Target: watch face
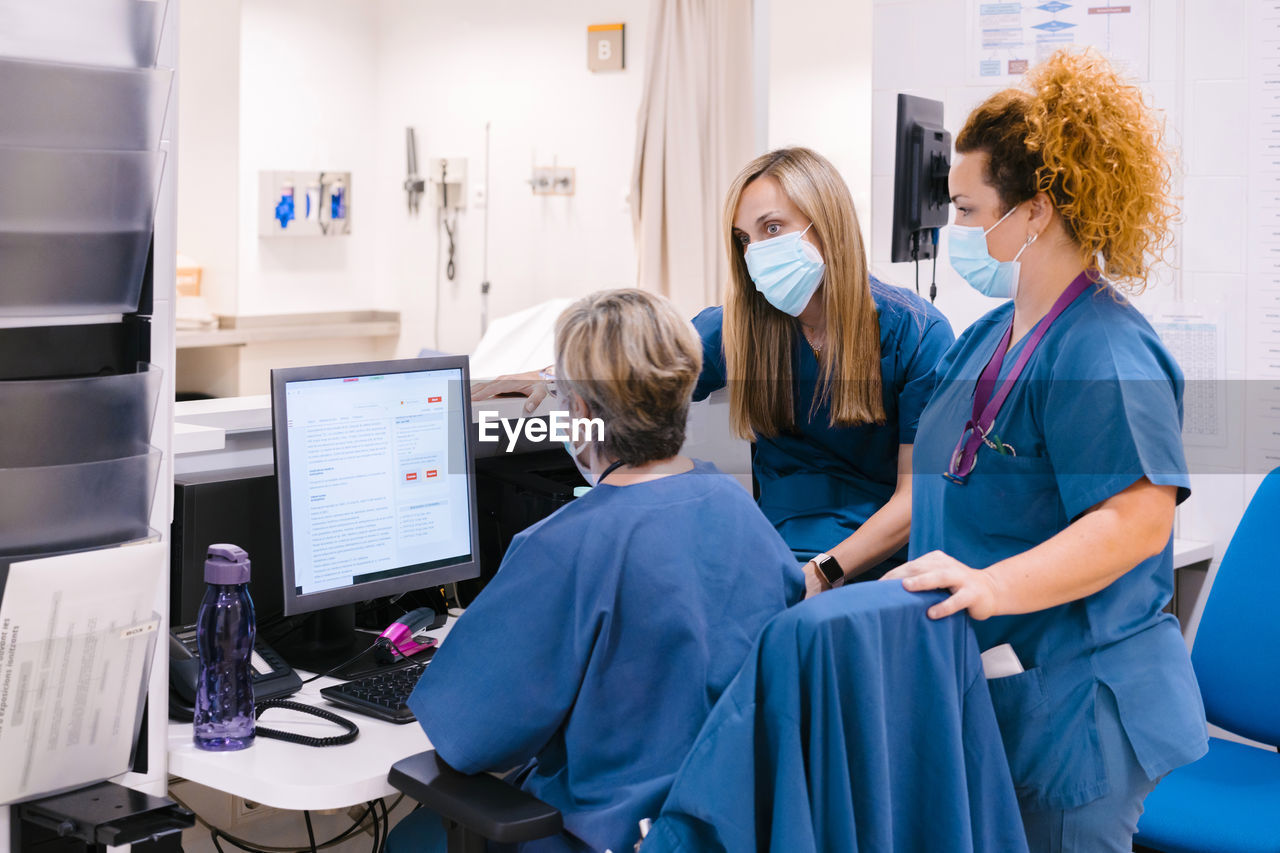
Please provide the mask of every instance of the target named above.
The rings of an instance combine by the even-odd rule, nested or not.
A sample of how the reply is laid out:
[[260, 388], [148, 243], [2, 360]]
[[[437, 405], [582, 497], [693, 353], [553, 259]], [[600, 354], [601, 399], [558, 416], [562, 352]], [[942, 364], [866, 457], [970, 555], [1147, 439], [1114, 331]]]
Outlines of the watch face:
[[823, 559], [817, 562], [817, 567], [829, 583], [833, 584], [842, 578], [843, 574], [842, 570], [838, 562], [835, 558], [828, 555]]

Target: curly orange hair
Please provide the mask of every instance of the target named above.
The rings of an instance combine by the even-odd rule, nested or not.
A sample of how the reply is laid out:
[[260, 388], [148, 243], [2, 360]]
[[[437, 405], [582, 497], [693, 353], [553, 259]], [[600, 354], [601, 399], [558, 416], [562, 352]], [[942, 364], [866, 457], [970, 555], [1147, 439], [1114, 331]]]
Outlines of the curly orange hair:
[[1061, 49], [1028, 73], [1023, 82], [1027, 90], [1009, 89], [991, 96], [970, 115], [956, 141], [957, 152], [985, 151], [991, 158], [987, 178], [1010, 208], [1042, 191], [1051, 198], [1086, 266], [1097, 266], [1109, 280], [1135, 294], [1145, 289], [1152, 265], [1164, 257], [1172, 242], [1171, 224], [1179, 212], [1170, 195], [1172, 166], [1161, 144], [1162, 126], [1146, 103], [1139, 88], [1124, 81], [1104, 58], [1091, 51], [1076, 53]]

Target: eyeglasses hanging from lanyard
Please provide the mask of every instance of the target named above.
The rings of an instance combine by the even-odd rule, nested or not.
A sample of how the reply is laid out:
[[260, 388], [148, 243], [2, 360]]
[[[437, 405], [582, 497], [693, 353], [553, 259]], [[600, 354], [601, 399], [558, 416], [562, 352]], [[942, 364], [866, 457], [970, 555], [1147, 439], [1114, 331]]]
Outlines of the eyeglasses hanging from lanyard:
[[949, 470], [943, 476], [957, 485], [964, 485], [975, 466], [979, 448], [984, 444], [1002, 455], [1016, 455], [1015, 449], [992, 432], [995, 419], [1037, 346], [1059, 315], [1096, 280], [1096, 272], [1085, 270], [1060, 295], [1046, 316], [1037, 326], [1003, 381], [997, 383], [1012, 333], [1012, 317], [991, 358], [982, 372], [975, 388], [971, 416], [967, 422], [950, 460]]

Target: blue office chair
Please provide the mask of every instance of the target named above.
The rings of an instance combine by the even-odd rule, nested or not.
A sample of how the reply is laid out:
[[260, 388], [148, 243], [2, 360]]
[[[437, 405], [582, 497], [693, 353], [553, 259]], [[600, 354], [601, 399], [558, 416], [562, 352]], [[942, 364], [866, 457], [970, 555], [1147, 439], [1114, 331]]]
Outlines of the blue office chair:
[[[1263, 743], [1280, 744], [1280, 622], [1275, 615], [1280, 596], [1280, 468], [1268, 475], [1245, 511], [1219, 567], [1197, 631], [1192, 659], [1210, 723]], [[1169, 773], [1147, 799], [1134, 843], [1164, 853], [1280, 853], [1280, 753], [1211, 737], [1208, 753], [1202, 759]]]

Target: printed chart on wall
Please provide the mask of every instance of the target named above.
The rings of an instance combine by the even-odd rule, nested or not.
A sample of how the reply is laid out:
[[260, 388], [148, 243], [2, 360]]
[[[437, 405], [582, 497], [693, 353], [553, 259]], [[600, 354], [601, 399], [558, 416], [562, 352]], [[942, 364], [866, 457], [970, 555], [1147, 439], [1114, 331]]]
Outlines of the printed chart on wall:
[[1149, 0], [1138, 0], [1118, 5], [1062, 0], [1046, 0], [1042, 2], [989, 2], [967, 0], [966, 43], [967, 83], [982, 85], [1013, 85], [1025, 71], [1060, 48], [1091, 46], [1103, 54], [1129, 78], [1141, 81], [1147, 80], [1149, 48]]
[[1246, 331], [1248, 393], [1247, 398], [1246, 464], [1248, 473], [1262, 474], [1280, 466], [1280, 0], [1254, 0], [1250, 5], [1250, 150], [1248, 207], [1250, 219], [1247, 298], [1248, 324]]
[[1227, 442], [1227, 406], [1225, 317], [1218, 307], [1186, 304], [1163, 304], [1147, 315], [1164, 344], [1178, 362], [1184, 374], [1183, 413], [1183, 438], [1186, 445], [1217, 447], [1225, 447]]

